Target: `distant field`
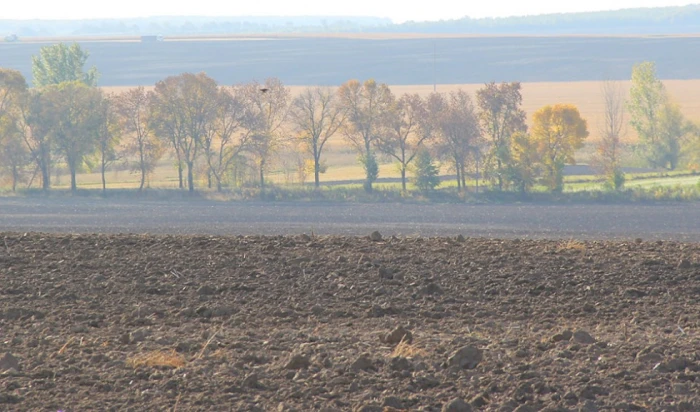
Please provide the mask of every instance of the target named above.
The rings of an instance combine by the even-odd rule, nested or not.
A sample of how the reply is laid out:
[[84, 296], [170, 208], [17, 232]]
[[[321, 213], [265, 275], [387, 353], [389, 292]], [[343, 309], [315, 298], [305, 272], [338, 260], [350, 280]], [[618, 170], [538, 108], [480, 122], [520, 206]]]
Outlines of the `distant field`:
[[[596, 141], [598, 137], [598, 129], [602, 122], [604, 106], [601, 93], [601, 81], [581, 81], [579, 82], [539, 82], [523, 83], [523, 108], [528, 114], [528, 119], [538, 109], [548, 104], [563, 103], [572, 103], [578, 107], [583, 117], [587, 119], [591, 135], [588, 141]], [[691, 119], [700, 121], [700, 80], [665, 80], [664, 84], [675, 102], [679, 104], [686, 116]], [[423, 96], [430, 94], [435, 89], [433, 85], [392, 85], [391, 90], [398, 96], [407, 93], [417, 93]], [[439, 92], [449, 92], [462, 89], [474, 96], [476, 92], [484, 84], [438, 84], [435, 88]], [[117, 93], [129, 89], [128, 85], [118, 87], [104, 87], [104, 91]], [[636, 141], [635, 132], [628, 127], [625, 137], [626, 141]], [[298, 94], [305, 86], [291, 86], [293, 94]], [[629, 81], [620, 81], [626, 94], [630, 85]]]
[[[526, 82], [599, 80], [604, 78], [629, 79], [633, 64], [646, 60], [658, 61], [659, 77], [666, 79], [692, 79], [698, 77], [697, 69], [700, 58], [700, 37], [690, 36], [444, 36], [358, 34], [352, 35], [263, 36], [202, 38], [174, 38], [161, 42], [137, 42], [135, 38], [121, 37], [108, 40], [93, 37], [80, 39], [91, 54], [87, 64], [96, 66], [102, 74], [99, 84], [107, 86], [151, 84], [171, 74], [205, 71], [222, 84], [231, 84], [269, 77], [279, 77], [285, 84], [296, 85], [314, 84], [337, 85], [351, 78], [373, 78], [389, 84], [461, 84], [516, 80]], [[1, 66], [19, 70], [31, 79], [31, 58], [46, 43], [77, 40], [75, 38], [53, 39], [44, 38], [15, 43], [0, 42]]]

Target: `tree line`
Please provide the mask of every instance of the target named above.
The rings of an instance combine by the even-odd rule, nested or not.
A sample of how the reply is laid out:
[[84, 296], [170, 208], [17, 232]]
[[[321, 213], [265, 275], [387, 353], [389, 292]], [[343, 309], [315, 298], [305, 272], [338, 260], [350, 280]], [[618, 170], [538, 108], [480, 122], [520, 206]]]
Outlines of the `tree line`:
[[[115, 162], [126, 159], [140, 178], [139, 191], [144, 190], [148, 178], [165, 154], [173, 158], [180, 188], [193, 192], [200, 178], [219, 191], [255, 176], [256, 185], [264, 192], [271, 163], [292, 150], [310, 166], [316, 188], [320, 187], [320, 175], [329, 167], [323, 154], [328, 141], [335, 136], [344, 138], [355, 151], [365, 171], [364, 188], [369, 193], [379, 175], [378, 156], [394, 161], [400, 169], [402, 188], [405, 192], [410, 172], [419, 190], [432, 190], [439, 184], [437, 160], [447, 165], [455, 175], [458, 191], [466, 191], [469, 176], [484, 180], [491, 189], [527, 191], [539, 182], [552, 192], [563, 190], [563, 165], [575, 162], [574, 155], [589, 134], [588, 125], [575, 106], [568, 104], [546, 105], [533, 114], [530, 128], [522, 106], [521, 83], [487, 83], [473, 96], [462, 90], [445, 93], [395, 95], [388, 85], [371, 80], [349, 80], [337, 88], [308, 87], [296, 96], [278, 78], [223, 87], [204, 73], [184, 73], [158, 81], [152, 90], [139, 87], [109, 95], [96, 86], [99, 74], [95, 68], [85, 69], [88, 53], [76, 44], [69, 46], [62, 43], [42, 48], [33, 59], [33, 88], [29, 88], [25, 78], [17, 71], [0, 68], [0, 167], [16, 190], [18, 183], [39, 181], [43, 190], [49, 190], [56, 161], [63, 161], [69, 171], [72, 191], [77, 191], [77, 173], [85, 169], [101, 171], [102, 187], [106, 191], [106, 172]], [[672, 141], [682, 139], [691, 129], [676, 106], [667, 102], [661, 82], [656, 79], [652, 62], [635, 67], [629, 108], [644, 149], [640, 151], [654, 167], [676, 168], [679, 160]], [[606, 122], [596, 158], [597, 168], [619, 189], [624, 181], [620, 166], [623, 111], [620, 91], [611, 84], [604, 94], [606, 101]]]

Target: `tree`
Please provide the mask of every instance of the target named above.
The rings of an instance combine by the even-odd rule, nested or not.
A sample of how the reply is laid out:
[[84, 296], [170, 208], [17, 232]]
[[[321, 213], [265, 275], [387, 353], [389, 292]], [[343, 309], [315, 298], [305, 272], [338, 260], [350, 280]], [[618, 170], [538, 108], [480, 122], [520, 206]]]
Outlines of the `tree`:
[[539, 177], [542, 162], [537, 143], [530, 134], [521, 131], [516, 133], [511, 136], [511, 147], [510, 160], [506, 170], [506, 175], [508, 179], [521, 193], [525, 193], [529, 192], [536, 182], [538, 175]]
[[228, 89], [219, 90], [217, 105], [218, 109], [208, 132], [204, 137], [203, 144], [209, 173], [214, 177], [218, 192], [223, 190], [222, 181], [224, 177], [230, 170], [234, 162], [247, 147], [251, 136], [254, 130], [246, 129], [245, 126], [255, 122], [253, 115], [243, 102], [243, 86], [239, 86]]
[[622, 149], [621, 140], [624, 123], [624, 116], [623, 95], [622, 88], [619, 82], [608, 81], [602, 83], [602, 92], [604, 104], [604, 118], [603, 123], [600, 128], [600, 141], [597, 145], [595, 154], [592, 163], [594, 167], [605, 179], [606, 185], [615, 190], [620, 190], [624, 183], [624, 174], [621, 167], [621, 163]]
[[307, 152], [312, 156], [314, 176], [314, 183], [317, 189], [320, 185], [320, 173], [322, 169], [321, 158], [324, 147], [328, 140], [333, 136], [343, 127], [346, 120], [345, 110], [338, 102], [338, 95], [330, 88], [315, 87], [306, 89], [293, 100], [290, 111], [291, 119], [298, 133], [298, 138]]
[[114, 108], [115, 96], [105, 96], [99, 104], [94, 109], [98, 118], [98, 122], [95, 139], [97, 146], [100, 168], [102, 187], [103, 193], [106, 193], [106, 169], [113, 163], [119, 159], [119, 154], [117, 150], [120, 140], [118, 121]]
[[426, 122], [427, 112], [423, 99], [417, 94], [406, 94], [397, 100], [392, 97], [384, 116], [380, 133], [377, 143], [378, 150], [398, 161], [401, 174], [402, 190], [406, 192], [406, 171], [413, 160], [422, 149], [424, 144], [431, 136], [422, 125]]
[[155, 168], [157, 162], [163, 154], [163, 146], [154, 134], [149, 124], [151, 116], [149, 101], [149, 95], [142, 86], [122, 92], [113, 99], [113, 107], [121, 134], [126, 138], [124, 143], [126, 153], [137, 158], [132, 168], [140, 173], [139, 191], [143, 191], [147, 177]]
[[695, 126], [685, 118], [677, 104], [667, 102], [663, 107], [659, 115], [659, 137], [652, 149], [655, 154], [656, 164], [661, 167], [667, 170], [675, 170], [681, 162], [682, 150], [689, 136], [695, 132]]
[[33, 83], [35, 87], [40, 87], [67, 82], [81, 82], [88, 86], [96, 86], [99, 74], [95, 67], [90, 68], [87, 72], [83, 71], [90, 52], [82, 49], [76, 42], [69, 46], [64, 43], [59, 43], [51, 46], [45, 46], [40, 49], [39, 56], [32, 56], [32, 65]]
[[428, 97], [428, 116], [432, 121], [432, 125], [428, 126], [432, 133], [437, 133], [437, 149], [441, 156], [448, 159], [456, 173], [457, 186], [459, 191], [466, 190], [466, 184], [467, 162], [478, 150], [481, 132], [476, 111], [469, 94], [461, 89], [448, 95], [433, 93]]
[[[194, 74], [190, 73], [184, 73], [177, 76], [171, 76], [156, 84], [151, 100], [152, 120], [154, 127], [159, 133], [168, 136], [178, 156], [178, 169], [180, 177], [182, 176], [182, 162], [187, 166], [187, 183], [189, 192], [194, 193], [194, 172], [195, 162], [202, 144], [202, 140], [211, 126], [217, 112], [217, 103], [218, 87], [216, 81], [203, 73]], [[182, 179], [179, 186], [182, 188]]]
[[18, 127], [20, 130], [31, 159], [35, 162], [37, 167], [29, 183], [30, 188], [37, 171], [41, 173], [41, 179], [42, 189], [47, 192], [50, 188], [50, 181], [53, 158], [53, 154], [54, 140], [50, 130], [52, 126], [52, 121], [50, 113], [50, 106], [47, 101], [48, 95], [43, 91], [36, 89], [31, 89], [22, 96], [22, 102], [19, 106], [20, 110], [20, 115], [18, 118]]
[[252, 131], [247, 150], [254, 157], [258, 167], [260, 187], [263, 194], [265, 189], [265, 170], [271, 157], [279, 147], [284, 131], [283, 127], [288, 117], [291, 94], [290, 90], [277, 78], [268, 78], [263, 85], [256, 82], [252, 82], [244, 86], [241, 90], [244, 104], [250, 112], [246, 126], [247, 130]]
[[499, 189], [503, 190], [504, 176], [506, 168], [510, 161], [510, 149], [511, 137], [514, 133], [527, 131], [526, 122], [526, 113], [521, 108], [522, 103], [521, 86], [519, 82], [497, 84], [493, 82], [487, 84], [477, 92], [477, 104], [480, 110], [479, 115], [484, 134], [488, 141], [490, 146], [486, 155], [486, 166], [489, 174], [494, 175]]
[[15, 123], [9, 120], [0, 120], [0, 168], [10, 175], [12, 191], [16, 191], [18, 183], [23, 180], [23, 169], [29, 160], [29, 155], [26, 147], [23, 141], [21, 130], [17, 128]]
[[387, 110], [392, 98], [390, 88], [385, 84], [378, 84], [371, 79], [361, 83], [357, 80], [351, 80], [341, 85], [338, 91], [341, 106], [346, 110], [348, 120], [344, 129], [345, 136], [358, 152], [359, 158], [363, 163], [366, 174], [364, 186], [367, 192], [371, 192], [373, 183], [378, 176], [378, 167], [376, 167], [376, 158], [372, 152], [373, 147], [379, 136], [379, 129], [383, 115]]
[[536, 143], [544, 169], [545, 183], [550, 190], [560, 192], [563, 188], [563, 169], [566, 163], [575, 163], [574, 152], [583, 146], [584, 139], [588, 136], [587, 123], [585, 119], [581, 118], [579, 111], [575, 106], [567, 104], [558, 104], [543, 107], [534, 113], [531, 134]]
[[21, 97], [27, 90], [27, 85], [26, 80], [22, 74], [16, 70], [0, 68], [0, 119], [10, 116], [16, 110], [17, 106], [20, 102]]
[[47, 86], [42, 93], [42, 103], [45, 107], [45, 122], [49, 125], [48, 129], [59, 153], [63, 155], [70, 172], [71, 180], [71, 190], [74, 194], [77, 190], [76, 174], [78, 169], [82, 166], [86, 156], [94, 152], [96, 145], [96, 137], [99, 133], [101, 120], [99, 110], [94, 110], [102, 105], [103, 96], [101, 91], [79, 82], [65, 82], [60, 84]]
[[439, 169], [433, 162], [432, 156], [427, 148], [423, 147], [417, 153], [415, 159], [415, 163], [413, 167], [415, 177], [414, 179], [414, 183], [419, 190], [423, 192], [433, 191], [440, 184]]
[[664, 147], [660, 141], [661, 137], [661, 114], [668, 102], [668, 97], [664, 85], [656, 76], [656, 67], [654, 62], [644, 62], [633, 66], [630, 94], [630, 98], [627, 105], [631, 118], [630, 123], [637, 133], [639, 138], [638, 152], [649, 165], [655, 168], [664, 167], [665, 155], [657, 152], [657, 148]]
[[12, 182], [12, 188], [14, 192], [21, 177], [22, 167], [27, 163], [27, 151], [23, 143], [21, 121], [22, 107], [26, 102], [27, 86], [25, 78], [19, 71], [0, 68], [0, 168], [4, 169], [10, 175]]

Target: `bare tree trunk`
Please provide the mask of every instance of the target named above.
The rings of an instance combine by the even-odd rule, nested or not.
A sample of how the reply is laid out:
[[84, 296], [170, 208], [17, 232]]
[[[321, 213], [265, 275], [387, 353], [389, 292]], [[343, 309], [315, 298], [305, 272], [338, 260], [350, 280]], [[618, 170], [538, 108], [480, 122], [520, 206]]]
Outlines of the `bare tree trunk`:
[[139, 192], [143, 191], [145, 183], [146, 174], [146, 170], [145, 165], [142, 161], [141, 166], [141, 177], [140, 181]]
[[401, 170], [402, 192], [406, 192], [406, 166], [407, 165], [403, 164]]
[[101, 168], [101, 172], [102, 188], [103, 194], [106, 194], [106, 176], [105, 178], [106, 170], [106, 165], [104, 153], [102, 155]]
[[189, 194], [194, 192], [193, 165], [194, 167], [193, 162], [187, 162], [187, 176]]
[[265, 161], [261, 158], [259, 165], [259, 174], [260, 182], [261, 194], [263, 193], [265, 189], [264, 170]]
[[50, 158], [48, 154], [46, 155], [42, 155], [42, 158], [40, 160], [40, 165], [42, 177], [42, 189], [47, 192], [50, 188]]
[[475, 162], [476, 160], [476, 174], [475, 178], [476, 182], [476, 193], [479, 193], [479, 159], [477, 155]]
[[458, 192], [461, 192], [462, 191], [461, 180], [459, 163], [457, 160], [455, 163], [455, 167], [457, 184], [457, 188]]
[[315, 188], [319, 189], [320, 185], [320, 160], [318, 156], [314, 156], [314, 170]]
[[19, 179], [19, 170], [17, 166], [18, 165], [13, 165], [12, 168], [12, 192], [16, 192], [16, 189], [17, 183]]
[[70, 175], [71, 181], [71, 193], [75, 195], [77, 191], [76, 170], [76, 166], [73, 162], [69, 162]]
[[503, 189], [502, 168], [502, 163], [500, 159], [497, 159], [497, 164], [498, 172], [497, 170], [498, 180], [498, 185], [499, 191], [502, 191]]
[[141, 177], [140, 181], [139, 192], [143, 191], [147, 171], [145, 158], [144, 153], [143, 145], [140, 145], [139, 153], [140, 159], [140, 163]]

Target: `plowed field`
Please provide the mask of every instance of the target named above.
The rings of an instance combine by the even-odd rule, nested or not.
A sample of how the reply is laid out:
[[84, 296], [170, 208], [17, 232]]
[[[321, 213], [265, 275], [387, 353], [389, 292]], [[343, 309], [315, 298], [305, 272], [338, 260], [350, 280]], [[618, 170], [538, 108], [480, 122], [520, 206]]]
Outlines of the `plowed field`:
[[700, 410], [699, 302], [700, 284], [700, 245], [667, 241], [506, 240], [473, 238], [290, 236], [230, 236], [7, 233], [0, 236], [0, 411], [143, 411], [147, 410], [336, 411], [457, 411]]

